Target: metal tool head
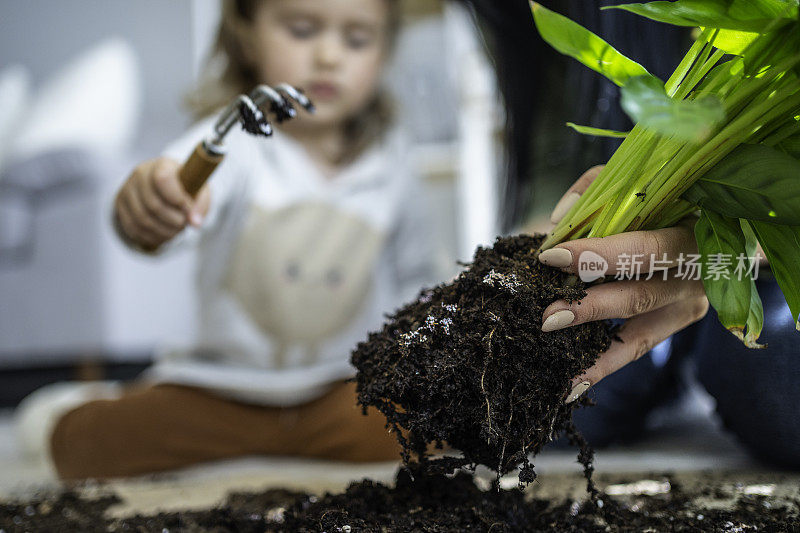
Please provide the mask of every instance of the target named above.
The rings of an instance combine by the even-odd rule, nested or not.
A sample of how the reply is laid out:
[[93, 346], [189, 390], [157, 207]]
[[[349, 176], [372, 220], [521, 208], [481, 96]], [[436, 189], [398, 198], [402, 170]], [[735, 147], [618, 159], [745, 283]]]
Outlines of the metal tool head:
[[297, 116], [297, 112], [294, 106], [295, 102], [308, 111], [313, 113], [315, 109], [310, 100], [299, 90], [288, 84], [280, 84], [274, 88], [264, 85], [260, 85], [253, 89], [249, 95], [253, 102], [260, 107], [269, 102], [270, 106], [270, 111], [279, 123]]
[[[297, 117], [297, 112], [293, 104], [298, 104], [309, 112], [313, 113], [315, 109], [313, 103], [299, 90], [287, 84], [280, 84], [274, 88], [264, 85], [259, 85], [252, 90], [249, 95], [240, 94], [223, 112], [214, 126], [214, 134], [206, 143], [211, 150], [224, 151], [222, 145], [224, 138], [236, 123], [240, 122], [245, 130], [254, 135], [270, 136], [273, 130], [267, 115], [271, 114], [278, 123]], [[266, 113], [262, 109], [269, 103]]]
[[316, 109], [314, 105], [308, 97], [303, 92], [303, 91], [285, 83], [277, 86], [276, 89], [284, 98], [284, 100], [290, 101], [294, 101], [305, 109], [310, 113], [314, 113]]

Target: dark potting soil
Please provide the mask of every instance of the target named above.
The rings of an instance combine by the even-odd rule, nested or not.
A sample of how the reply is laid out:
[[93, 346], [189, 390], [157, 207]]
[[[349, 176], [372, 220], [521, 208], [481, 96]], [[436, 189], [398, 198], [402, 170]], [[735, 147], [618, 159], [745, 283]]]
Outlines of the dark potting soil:
[[319, 497], [278, 489], [257, 493], [233, 493], [222, 506], [206, 510], [109, 519], [105, 514], [108, 507], [120, 501], [115, 495], [108, 495], [98, 499], [83, 498], [71, 491], [54, 498], [44, 498], [16, 504], [0, 504], [0, 531], [9, 532], [173, 532], [374, 533], [427, 532], [433, 533], [482, 532], [659, 532], [663, 531], [686, 532], [716, 531], [721, 532], [792, 532], [798, 530], [800, 507], [796, 501], [775, 502], [770, 497], [741, 495], [725, 508], [699, 506], [695, 500], [711, 491], [718, 497], [732, 499], [719, 488], [686, 491], [673, 481], [669, 493], [650, 496], [611, 497], [603, 494], [599, 500], [566, 500], [555, 502], [531, 498], [518, 490], [479, 490], [469, 475], [461, 473], [451, 478], [443, 475], [412, 476], [401, 470], [395, 488], [367, 480], [352, 484], [344, 493]]
[[[481, 464], [503, 475], [521, 464], [519, 478], [524, 484], [536, 478], [528, 458], [563, 431], [569, 432], [572, 410], [582, 402], [565, 405], [571, 379], [589, 367], [610, 344], [614, 333], [609, 322], [596, 322], [547, 333], [541, 332], [543, 310], [556, 299], [575, 301], [585, 296], [584, 284], [561, 271], [540, 264], [534, 255], [544, 236], [519, 236], [498, 238], [493, 247], [477, 249], [472, 263], [453, 281], [421, 292], [418, 299], [391, 315], [383, 328], [358, 345], [351, 358], [357, 372], [358, 401], [363, 407], [374, 406], [382, 412], [401, 443], [406, 464], [420, 459], [436, 471], [451, 471], [457, 467]], [[441, 448], [445, 443], [460, 452], [461, 456], [427, 460], [431, 444]], [[591, 453], [584, 445], [581, 454], [584, 465], [590, 469]]]
[[243, 130], [253, 135], [260, 136], [272, 136], [273, 130], [264, 113], [250, 100], [243, 100], [239, 106], [240, 120]]
[[[255, 136], [271, 136], [274, 131], [265, 113], [251, 100], [245, 99], [239, 103], [240, 122], [243, 130]], [[270, 111], [273, 115], [274, 120], [280, 124], [296, 116], [297, 112], [289, 100], [285, 96], [281, 103], [272, 102], [270, 106]], [[313, 105], [309, 105], [308, 109], [313, 111]]]

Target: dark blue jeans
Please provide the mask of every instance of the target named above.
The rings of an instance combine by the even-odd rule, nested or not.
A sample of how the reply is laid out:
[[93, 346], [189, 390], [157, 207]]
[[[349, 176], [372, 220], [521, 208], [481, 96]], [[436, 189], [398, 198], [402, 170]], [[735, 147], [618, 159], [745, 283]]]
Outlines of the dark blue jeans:
[[682, 387], [678, 368], [688, 362], [694, 366], [698, 380], [716, 401], [717, 412], [726, 426], [755, 457], [779, 467], [800, 469], [800, 332], [796, 331], [788, 308], [777, 284], [766, 273], [757, 283], [764, 305], [765, 327], [760, 340], [769, 346], [762, 350], [748, 349], [722, 326], [712, 308], [702, 321], [673, 336], [667, 362], [660, 365], [658, 358], [649, 354], [605, 379], [593, 388], [592, 396], [597, 404], [594, 408], [576, 410], [574, 417], [575, 423], [594, 446], [601, 447], [619, 441], [631, 441], [643, 433], [646, 415], [659, 403], [680, 393]]

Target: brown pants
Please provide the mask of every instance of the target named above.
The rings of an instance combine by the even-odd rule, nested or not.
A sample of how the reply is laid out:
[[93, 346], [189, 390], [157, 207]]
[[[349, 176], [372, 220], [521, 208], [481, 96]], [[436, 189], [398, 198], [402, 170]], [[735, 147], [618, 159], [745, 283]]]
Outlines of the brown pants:
[[366, 417], [356, 405], [354, 384], [340, 383], [322, 397], [304, 405], [287, 408], [270, 407], [247, 404], [220, 397], [201, 389], [175, 385], [159, 385], [128, 390], [120, 399], [92, 401], [69, 412], [58, 421], [51, 438], [51, 453], [59, 476], [64, 479], [123, 477], [168, 470], [203, 462], [252, 455], [295, 456], [353, 462], [387, 461], [399, 459], [400, 449], [395, 436], [386, 429], [384, 416], [372, 408]]

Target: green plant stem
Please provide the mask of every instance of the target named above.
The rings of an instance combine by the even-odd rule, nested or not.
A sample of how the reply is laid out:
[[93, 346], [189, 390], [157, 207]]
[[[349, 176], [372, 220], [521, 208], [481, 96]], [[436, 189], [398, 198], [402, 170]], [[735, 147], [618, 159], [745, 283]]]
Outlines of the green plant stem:
[[[649, 167], [651, 161], [658, 161], [664, 156], [663, 143], [661, 150], [657, 150], [662, 139], [651, 134], [647, 137], [630, 135], [617, 152], [628, 150], [625, 154], [628, 165], [624, 180], [631, 186], [621, 189], [631, 191], [626, 195], [618, 195], [613, 200], [611, 205], [604, 204], [600, 215], [592, 226], [588, 234], [591, 237], [607, 234], [609, 228], [614, 226], [615, 219], [620, 212], [625, 212], [634, 203], [641, 200], [634, 193], [639, 192], [646, 194], [645, 190], [653, 173], [660, 169]], [[717, 34], [717, 30], [708, 29], [703, 31], [665, 85], [665, 89], [669, 95], [682, 99], [719, 61], [724, 53], [719, 51], [712, 53], [713, 48], [708, 42], [710, 37]], [[600, 176], [590, 189], [596, 194], [608, 187], [604, 180], [605, 176]], [[606, 169], [611, 177], [614, 169]], [[543, 248], [550, 244], [548, 239], [543, 244]], [[595, 197], [589, 196], [587, 203]], [[572, 219], [569, 213], [565, 218]], [[673, 147], [667, 154], [675, 150]]]
[[[712, 140], [697, 153], [687, 166], [691, 168], [693, 163], [696, 167], [707, 165], [708, 155], [712, 154], [720, 158], [725, 155], [738, 145], [749, 140], [751, 136], [761, 128], [773, 121], [781, 121], [793, 110], [797, 110], [800, 104], [800, 81], [791, 87], [786, 87], [782, 98], [773, 95], [754, 105], [738, 117], [719, 133], [717, 137], [723, 141], [719, 144]], [[726, 151], [720, 156], [719, 151]], [[680, 186], [686, 185], [682, 182]], [[716, 146], [716, 151], [712, 148]], [[699, 166], [695, 164], [699, 161]]]
[[[707, 159], [711, 153], [718, 152], [713, 161], [717, 161], [750, 136], [753, 126], [761, 127], [781, 114], [789, 112], [793, 104], [782, 106], [775, 97], [776, 91], [771, 91], [764, 99], [748, 102], [748, 98], [769, 86], [784, 72], [781, 68], [789, 68], [800, 60], [800, 55], [786, 60], [756, 83], [745, 86], [738, 94], [732, 95], [729, 104], [736, 105], [741, 102], [744, 106], [743, 112], [739, 113], [714, 137], [697, 150], [697, 145], [686, 144], [668, 162], [657, 177], [651, 181], [648, 197], [637, 205], [628, 204], [616, 216], [615, 224], [606, 226], [601, 232], [595, 232], [595, 236], [604, 236], [641, 227], [651, 222], [668, 196], [675, 198], [684, 192], [692, 183], [684, 181], [682, 177], [689, 171], [686, 166]], [[781, 88], [787, 96], [797, 91], [793, 83]], [[641, 216], [643, 212], [647, 213], [645, 217]], [[689, 166], [693, 173], [695, 169]]]
[[[752, 103], [748, 108], [708, 141], [700, 145], [685, 144], [668, 162], [651, 182], [649, 193], [641, 203], [626, 206], [616, 214], [614, 224], [604, 228], [602, 232], [598, 232], [593, 236], [604, 236], [645, 227], [653, 221], [670, 200], [678, 197], [697, 179], [703, 174], [697, 172], [714, 164], [751, 136], [753, 128], [761, 126], [784, 116], [792, 109], [800, 105], [800, 93], [782, 100], [774, 94]], [[786, 87], [783, 92], [791, 95], [800, 88]]]
[[[650, 212], [648, 216], [642, 220], [642, 226], [657, 218], [660, 209], [670, 201], [678, 197], [708, 169], [729, 153], [740, 144], [746, 141], [751, 134], [752, 124], [760, 122], [766, 124], [774, 120], [779, 120], [792, 110], [800, 110], [800, 93], [792, 95], [782, 102], [774, 102], [774, 99], [768, 99], [754, 106], [731, 123], [712, 139], [698, 150], [680, 166], [663, 186], [652, 195], [652, 205], [647, 206]], [[628, 227], [618, 231], [622, 231], [639, 228]]]
[[674, 96], [675, 99], [685, 99], [704, 77], [722, 58], [725, 54], [720, 50], [715, 50], [712, 55], [713, 46], [708, 44], [693, 68], [680, 85]]
[[711, 34], [712, 30], [708, 28], [702, 31], [689, 50], [682, 59], [678, 66], [665, 84], [665, 90], [670, 97], [674, 96], [676, 90], [694, 64], [696, 59], [706, 45]]
[[[686, 142], [658, 135], [636, 125], [593, 183], [543, 242], [541, 249], [547, 249], [560, 242], [585, 236], [601, 237], [632, 230], [660, 227], [666, 222], [673, 223], [692, 211], [693, 207], [680, 199], [680, 195], [709, 168], [740, 144], [749, 140], [759, 140], [786, 126], [784, 120], [787, 112], [800, 113], [800, 98], [796, 78], [787, 78], [786, 73], [800, 62], [800, 53], [785, 58], [755, 77], [732, 76], [729, 69], [721, 69], [708, 79], [709, 74], [726, 54], [709, 43], [718, 30], [706, 29], [701, 33], [665, 85], [666, 93], [674, 98], [718, 96], [722, 99], [727, 119], [705, 142]], [[769, 54], [796, 50], [791, 48], [793, 40], [783, 43], [777, 38], [748, 47], [756, 58], [761, 60]]]
[[[724, 101], [726, 96], [735, 86], [741, 79], [741, 76], [731, 74], [732, 69], [736, 63], [742, 61], [740, 57], [722, 63], [722, 65], [728, 65], [728, 69], [721, 69], [710, 78], [708, 78], [702, 83], [697, 96], [698, 99], [715, 94]], [[741, 67], [743, 72], [744, 67], [743, 64]]]
[[541, 247], [542, 251], [564, 240], [578, 237], [587, 220], [596, 217], [598, 209], [612, 199], [615, 190], [626, 185], [629, 175], [625, 170], [625, 166], [635, 154], [632, 150], [623, 148], [627, 142], [628, 146], [638, 145], [637, 139], [643, 135], [643, 129], [637, 125], [631, 131], [622, 146], [615, 152], [599, 175], [588, 189], [584, 192], [576, 203], [565, 215], [562, 220], [545, 240]]
[[[625, 170], [627, 178], [626, 186], [622, 191], [626, 190], [630, 191], [628, 195], [622, 194], [618, 194], [612, 199], [611, 203], [605, 203], [601, 214], [594, 224], [589, 233], [589, 237], [593, 237], [602, 232], [604, 228], [608, 226], [613, 219], [614, 215], [629, 198], [635, 194], [638, 181], [643, 174], [646, 174], [645, 167], [648, 163], [658, 143], [659, 138], [651, 133], [646, 133], [646, 137], [643, 136], [639, 147], [639, 151], [635, 152], [636, 157], [629, 157], [626, 162], [627, 164]], [[646, 158], [640, 155], [646, 153]], [[631, 151], [631, 156], [635, 153]]]
[[673, 226], [689, 215], [697, 211], [697, 206], [691, 203], [681, 199], [671, 204], [669, 207], [662, 211], [660, 220], [658, 226], [652, 229], [664, 228]]
[[[687, 145], [684, 141], [676, 141], [672, 139], [663, 139], [661, 148], [654, 157], [650, 158], [653, 166], [646, 172], [642, 173], [635, 187], [627, 197], [627, 202], [614, 214], [613, 223], [601, 231], [595, 232], [595, 236], [605, 236], [610, 234], [611, 228], [623, 225], [633, 225], [640, 212], [648, 202], [648, 195], [659, 183], [659, 176], [670, 174], [670, 162], [675, 163], [677, 154], [682, 150], [690, 151], [696, 144]], [[633, 218], [629, 221], [622, 220], [627, 213], [635, 213]], [[636, 196], [637, 192], [643, 196]]]

